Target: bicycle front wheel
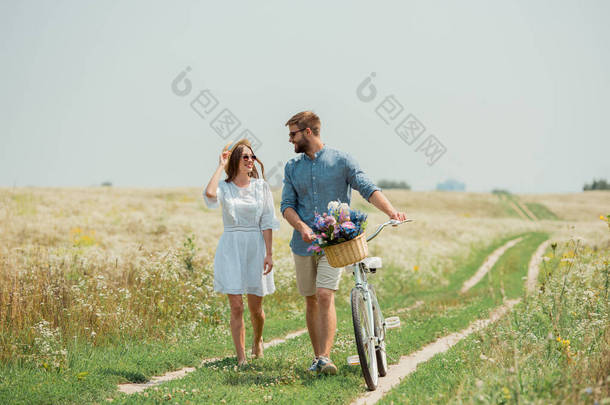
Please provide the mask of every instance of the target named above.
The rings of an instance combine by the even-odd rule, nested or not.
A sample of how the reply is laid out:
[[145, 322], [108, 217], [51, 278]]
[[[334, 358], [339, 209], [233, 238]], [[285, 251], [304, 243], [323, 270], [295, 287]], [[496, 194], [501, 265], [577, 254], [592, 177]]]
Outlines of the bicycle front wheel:
[[372, 327], [372, 320], [369, 315], [372, 311], [370, 300], [365, 300], [362, 291], [357, 288], [353, 288], [351, 292], [351, 298], [352, 314], [355, 338], [360, 364], [367, 387], [371, 390], [377, 389], [378, 377], [376, 350], [374, 342], [375, 338], [374, 331]]
[[388, 367], [387, 364], [386, 348], [385, 335], [386, 329], [384, 324], [385, 322], [376, 295], [374, 287], [369, 283], [368, 287], [373, 307], [374, 321], [374, 331], [378, 341], [378, 345], [376, 349], [377, 366], [379, 374], [382, 377], [386, 376]]

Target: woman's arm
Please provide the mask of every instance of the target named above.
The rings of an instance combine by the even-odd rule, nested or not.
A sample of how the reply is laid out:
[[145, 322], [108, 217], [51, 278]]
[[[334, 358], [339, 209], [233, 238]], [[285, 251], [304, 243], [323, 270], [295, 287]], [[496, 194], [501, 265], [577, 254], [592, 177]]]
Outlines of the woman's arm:
[[211, 178], [204, 192], [205, 196], [211, 199], [215, 199], [217, 197], [216, 193], [219, 183], [221, 177], [229, 157], [230, 153], [225, 147], [219, 158], [219, 164]]
[[263, 274], [267, 274], [270, 273], [273, 267], [272, 252], [272, 229], [266, 229], [262, 231], [266, 247], [266, 253], [263, 266]]
[[216, 193], [222, 173], [224, 172], [224, 166], [219, 164], [219, 165], [212, 176], [205, 190], [205, 196], [211, 199], [215, 199], [217, 197]]

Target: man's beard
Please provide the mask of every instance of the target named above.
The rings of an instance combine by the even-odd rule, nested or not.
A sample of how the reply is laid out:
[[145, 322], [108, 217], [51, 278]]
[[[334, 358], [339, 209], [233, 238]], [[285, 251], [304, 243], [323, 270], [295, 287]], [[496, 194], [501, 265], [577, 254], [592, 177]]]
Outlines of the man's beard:
[[295, 143], [295, 153], [304, 153], [308, 150], [309, 142], [308, 142], [305, 140], [301, 141], [303, 142], [299, 142]]

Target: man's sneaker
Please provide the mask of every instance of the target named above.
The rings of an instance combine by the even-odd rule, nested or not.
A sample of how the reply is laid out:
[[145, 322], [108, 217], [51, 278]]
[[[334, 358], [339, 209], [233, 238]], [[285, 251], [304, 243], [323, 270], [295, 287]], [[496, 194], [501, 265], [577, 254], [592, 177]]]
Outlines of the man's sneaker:
[[311, 365], [308, 369], [308, 371], [313, 372], [319, 371], [318, 370], [318, 364], [319, 358], [317, 357], [315, 357]]
[[321, 356], [318, 361], [317, 366], [319, 372], [324, 374], [335, 375], [337, 372], [337, 368], [334, 364], [329, 358]]

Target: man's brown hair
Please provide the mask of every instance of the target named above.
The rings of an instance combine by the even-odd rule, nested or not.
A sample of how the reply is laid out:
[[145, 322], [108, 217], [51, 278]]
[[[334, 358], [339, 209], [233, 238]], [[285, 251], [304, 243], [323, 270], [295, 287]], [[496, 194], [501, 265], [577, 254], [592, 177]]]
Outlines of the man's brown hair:
[[285, 126], [296, 125], [300, 129], [310, 128], [314, 135], [318, 136], [320, 132], [321, 122], [319, 118], [316, 114], [311, 111], [304, 111], [296, 114], [292, 117], [286, 122]]

